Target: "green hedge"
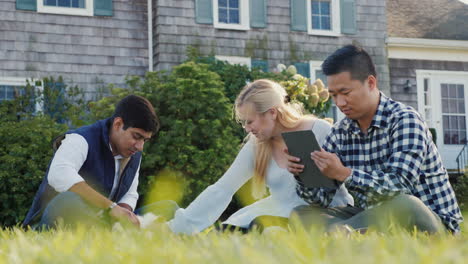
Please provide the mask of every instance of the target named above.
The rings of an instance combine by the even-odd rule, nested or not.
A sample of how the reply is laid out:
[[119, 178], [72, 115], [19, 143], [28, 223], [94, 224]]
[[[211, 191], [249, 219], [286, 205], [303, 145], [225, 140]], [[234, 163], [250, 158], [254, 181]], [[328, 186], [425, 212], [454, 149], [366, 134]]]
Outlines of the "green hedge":
[[142, 195], [147, 194], [158, 180], [158, 174], [166, 170], [175, 171], [179, 181], [183, 182], [182, 186], [188, 186], [183, 191], [183, 199], [180, 205], [185, 206], [197, 196], [201, 191], [214, 182], [222, 175], [233, 160], [240, 146], [240, 139], [234, 134], [234, 128], [238, 126], [232, 117], [232, 105], [225, 94], [223, 83], [217, 74], [209, 70], [208, 65], [188, 62], [174, 68], [170, 74], [158, 73], [148, 73], [144, 79], [134, 77], [128, 80], [130, 89], [111, 89], [113, 95], [91, 104], [91, 114], [97, 119], [107, 116], [111, 113], [116, 102], [131, 92], [148, 98], [154, 106], [162, 125], [158, 136], [145, 145], [144, 156], [141, 165], [139, 191]]
[[0, 140], [2, 143], [0, 146], [0, 199], [2, 202], [2, 209], [0, 212], [0, 223], [7, 226], [16, 224], [23, 219], [32, 202], [32, 199], [43, 177], [52, 154], [51, 142], [53, 138], [66, 130], [65, 126], [57, 124], [50, 118], [41, 116], [30, 119], [17, 122], [11, 121], [3, 122], [0, 128]]

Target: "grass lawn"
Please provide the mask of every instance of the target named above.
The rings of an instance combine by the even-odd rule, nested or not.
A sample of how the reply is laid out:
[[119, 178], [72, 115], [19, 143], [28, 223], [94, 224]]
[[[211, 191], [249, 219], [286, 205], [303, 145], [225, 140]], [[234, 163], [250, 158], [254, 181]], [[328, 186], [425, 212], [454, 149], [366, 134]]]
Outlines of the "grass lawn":
[[0, 263], [174, 263], [343, 263], [350, 264], [379, 263], [468, 263], [468, 223], [464, 222], [462, 234], [458, 236], [446, 235], [430, 236], [419, 233], [397, 232], [384, 235], [374, 232], [370, 232], [364, 235], [356, 234], [349, 236], [340, 233], [326, 235], [317, 230], [292, 232], [276, 231], [261, 234], [254, 232], [244, 235], [237, 233], [222, 233], [212, 232], [191, 236], [173, 234], [161, 224], [155, 225], [145, 230], [128, 229], [113, 232], [109, 230], [78, 228], [74, 230], [58, 230], [46, 232], [22, 231], [18, 229], [0, 230]]

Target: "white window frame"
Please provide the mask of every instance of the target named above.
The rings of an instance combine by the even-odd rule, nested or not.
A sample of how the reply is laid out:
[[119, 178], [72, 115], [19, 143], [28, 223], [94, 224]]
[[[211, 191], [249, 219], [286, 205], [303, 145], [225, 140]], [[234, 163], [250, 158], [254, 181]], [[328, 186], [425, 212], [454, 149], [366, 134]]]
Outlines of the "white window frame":
[[251, 68], [251, 58], [249, 57], [231, 56], [217, 55], [215, 57], [217, 60], [224, 61], [228, 62], [229, 64], [236, 65], [236, 64], [243, 65], [247, 66], [250, 70]]
[[[28, 78], [18, 77], [0, 77], [0, 85], [24, 86], [26, 87]], [[39, 80], [32, 79], [30, 79], [30, 83], [34, 84], [35, 89], [42, 94], [43, 88], [43, 84], [42, 79], [38, 81], [41, 81], [41, 85], [37, 87], [34, 83]], [[36, 103], [35, 108], [35, 112], [39, 112], [43, 110], [43, 105], [39, 102], [42, 102], [42, 100], [38, 100]]]
[[[310, 72], [309, 74], [311, 82], [314, 82], [317, 78], [316, 74], [316, 70], [321, 70], [321, 66], [323, 62], [324, 61], [309, 61], [309, 66]], [[342, 120], [345, 116], [341, 111], [334, 103], [333, 99], [331, 97], [330, 100], [332, 100], [332, 108], [335, 107], [336, 109], [336, 117], [334, 121], [336, 123]]]
[[40, 13], [48, 13], [66, 15], [88, 16], [93, 16], [94, 14], [94, 0], [85, 0], [85, 8], [75, 8], [59, 7], [47, 6], [43, 4], [44, 0], [37, 0], [37, 11]]
[[215, 28], [225, 29], [238, 30], [249, 30], [250, 28], [250, 19], [249, 0], [239, 0], [239, 16], [240, 24], [235, 24], [221, 23], [219, 22], [218, 7], [218, 0], [212, 0], [213, 12], [213, 24]]
[[331, 4], [331, 30], [322, 30], [312, 29], [312, 6], [311, 1], [313, 0], [307, 0], [306, 2], [307, 14], [307, 24], [308, 34], [312, 35], [333, 36], [337, 36], [335, 37], [341, 36], [341, 27], [340, 20], [341, 22], [340, 11], [340, 0], [330, 0]]

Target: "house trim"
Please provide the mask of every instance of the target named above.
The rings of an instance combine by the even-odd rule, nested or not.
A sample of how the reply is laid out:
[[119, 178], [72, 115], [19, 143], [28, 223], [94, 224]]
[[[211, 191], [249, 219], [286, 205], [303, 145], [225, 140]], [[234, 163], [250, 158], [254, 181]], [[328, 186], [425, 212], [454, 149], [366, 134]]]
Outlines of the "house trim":
[[468, 61], [468, 41], [452, 40], [427, 39], [407, 38], [401, 38], [391, 37], [386, 40], [388, 51], [388, 57], [391, 59], [409, 59], [424, 60], [447, 61]]
[[215, 58], [220, 61], [224, 61], [234, 65], [236, 64], [243, 65], [247, 66], [250, 70], [251, 68], [252, 63], [251, 62], [251, 58], [249, 57], [231, 56], [217, 55], [216, 54]]
[[317, 78], [316, 74], [316, 70], [321, 70], [321, 66], [323, 62], [324, 61], [309, 61], [310, 69], [310, 74], [309, 74], [311, 82], [316, 80]]
[[44, 1], [40, 0], [37, 0], [37, 12], [42, 13], [48, 13], [64, 15], [90, 16], [94, 16], [94, 0], [85, 0], [85, 8], [74, 8], [60, 7], [56, 7], [44, 5]]

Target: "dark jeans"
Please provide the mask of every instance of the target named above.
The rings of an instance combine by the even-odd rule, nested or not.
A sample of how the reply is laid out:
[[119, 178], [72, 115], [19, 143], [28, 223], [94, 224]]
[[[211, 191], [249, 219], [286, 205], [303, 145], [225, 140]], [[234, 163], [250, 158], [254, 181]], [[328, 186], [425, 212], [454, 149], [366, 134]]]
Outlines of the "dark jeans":
[[[73, 227], [79, 224], [89, 226], [101, 226], [110, 227], [113, 222], [107, 214], [100, 212], [104, 211], [89, 204], [85, 201], [77, 194], [73, 192], [68, 191], [59, 194], [50, 201], [43, 213], [39, 223], [33, 226], [36, 229], [46, 229], [55, 228], [60, 221], [67, 227]], [[156, 215], [160, 216], [159, 221], [164, 221], [173, 218], [175, 211], [179, 208], [174, 201], [160, 201], [141, 207], [134, 212], [141, 215], [150, 212]]]
[[307, 229], [314, 225], [323, 226], [329, 231], [341, 225], [347, 225], [355, 229], [362, 229], [373, 228], [381, 232], [391, 231], [395, 227], [399, 227], [411, 231], [415, 227], [420, 231], [431, 233], [437, 233], [447, 231], [442, 223], [440, 217], [429, 208], [417, 197], [410, 195], [402, 194], [375, 207], [365, 210], [353, 206], [332, 208], [323, 208], [316, 206], [300, 206], [294, 209], [291, 217], [297, 218], [302, 225]]

